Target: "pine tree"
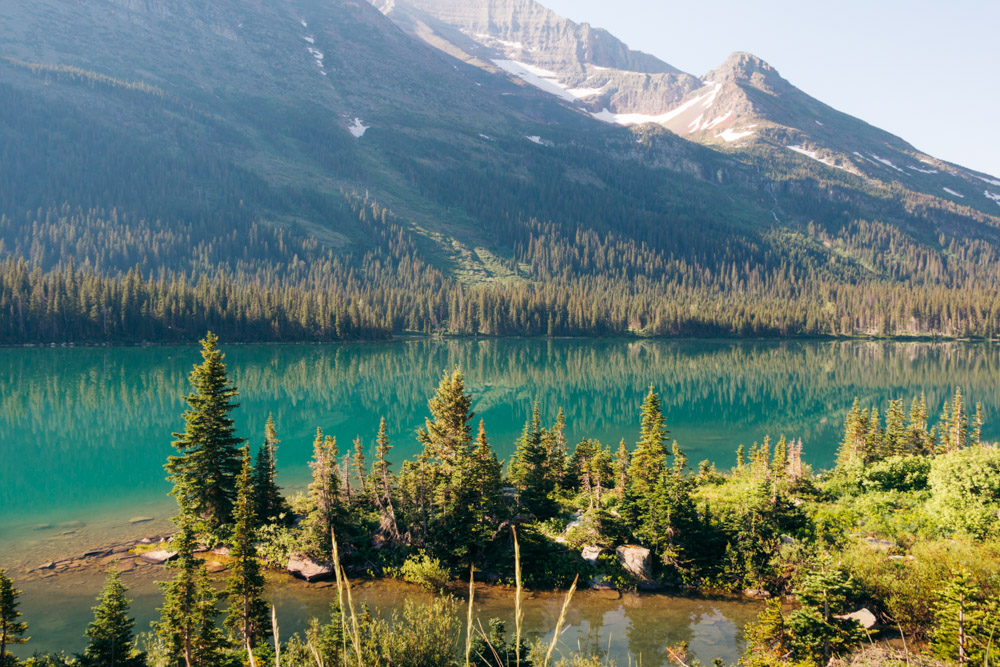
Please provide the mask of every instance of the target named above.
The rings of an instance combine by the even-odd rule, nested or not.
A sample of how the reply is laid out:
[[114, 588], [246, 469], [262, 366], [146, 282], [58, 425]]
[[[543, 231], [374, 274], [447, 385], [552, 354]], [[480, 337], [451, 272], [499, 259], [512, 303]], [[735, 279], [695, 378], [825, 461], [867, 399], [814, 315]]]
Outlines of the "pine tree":
[[662, 513], [657, 506], [659, 481], [668, 473], [666, 456], [665, 439], [667, 434], [658, 396], [651, 386], [641, 410], [640, 440], [630, 458], [627, 487], [622, 507], [625, 520], [641, 540], [654, 547], [661, 541], [657, 532], [657, 524]]
[[615, 457], [614, 465], [615, 471], [615, 488], [616, 494], [620, 497], [624, 496], [625, 490], [627, 486], [630, 455], [624, 438], [621, 438]]
[[14, 588], [12, 580], [6, 574], [6, 569], [0, 569], [0, 666], [5, 666], [9, 660], [16, 664], [16, 659], [7, 653], [7, 646], [25, 644], [31, 638], [23, 636], [27, 629], [27, 623], [18, 620], [21, 616], [18, 599], [22, 592]]
[[368, 497], [368, 484], [366, 462], [364, 452], [364, 446], [359, 435], [354, 441], [354, 453], [352, 465], [359, 484], [359, 492], [358, 497], [361, 499]]
[[668, 434], [662, 412], [659, 397], [651, 386], [642, 406], [640, 436], [635, 450], [630, 457], [628, 491], [635, 498], [639, 499], [649, 496], [660, 478], [666, 471], [666, 438]]
[[262, 597], [265, 583], [260, 567], [254, 542], [254, 517], [252, 477], [253, 471], [249, 447], [243, 449], [243, 466], [237, 481], [237, 496], [234, 511], [234, 527], [230, 550], [231, 570], [226, 591], [229, 602], [228, 615], [225, 621], [226, 627], [238, 641], [239, 646], [256, 646], [270, 624], [268, 608]]
[[174, 485], [172, 495], [177, 499], [182, 511], [205, 521], [208, 528], [214, 529], [230, 521], [235, 492], [235, 480], [240, 468], [239, 447], [243, 441], [235, 436], [234, 423], [229, 414], [239, 405], [231, 400], [238, 394], [236, 388], [229, 385], [223, 353], [217, 349], [218, 338], [210, 332], [201, 342], [203, 363], [195, 366], [189, 377], [193, 391], [185, 398], [190, 408], [184, 413], [185, 431], [173, 435], [177, 439], [173, 444], [181, 455], [169, 457], [166, 468]]
[[565, 433], [566, 425], [566, 416], [560, 407], [554, 424], [547, 434], [547, 443], [548, 455], [546, 463], [547, 471], [555, 488], [561, 488], [565, 483], [566, 469], [568, 460], [567, 441]]
[[533, 405], [532, 417], [525, 425], [523, 432], [517, 443], [516, 450], [512, 460], [510, 473], [511, 479], [520, 491], [520, 503], [529, 512], [540, 518], [548, 518], [555, 507], [550, 495], [556, 486], [549, 469], [549, 453], [546, 443], [548, 439], [547, 432], [541, 425], [539, 406], [536, 400]]
[[139, 667], [146, 664], [144, 657], [136, 651], [133, 634], [134, 622], [128, 615], [130, 603], [126, 596], [127, 589], [121, 580], [120, 573], [117, 569], [112, 569], [98, 598], [98, 605], [93, 608], [95, 618], [84, 634], [90, 641], [83, 654], [81, 664], [94, 667]]
[[312, 481], [308, 488], [309, 511], [303, 522], [305, 531], [309, 536], [310, 546], [314, 553], [321, 556], [329, 556], [332, 552], [331, 531], [342, 518], [342, 510], [340, 496], [341, 482], [337, 463], [338, 451], [335, 438], [324, 435], [321, 429], [317, 428], [314, 444], [313, 460], [309, 464], [312, 469]]
[[289, 513], [289, 508], [276, 482], [276, 453], [279, 442], [277, 435], [273, 414], [269, 414], [265, 427], [265, 438], [258, 451], [253, 472], [253, 494], [255, 509], [255, 523], [259, 526], [278, 520]]
[[986, 652], [994, 644], [995, 626], [1000, 617], [989, 618], [991, 610], [995, 615], [998, 610], [989, 608], [984, 602], [981, 589], [967, 571], [959, 571], [937, 594], [937, 603], [935, 607], [935, 625], [932, 635], [932, 643], [935, 656], [947, 662], [955, 661], [960, 665], [971, 664], [977, 665], [984, 664]]
[[784, 435], [782, 435], [775, 447], [772, 463], [772, 472], [775, 479], [780, 480], [786, 477], [788, 462], [788, 444]]
[[837, 462], [838, 467], [849, 466], [853, 464], [863, 464], [869, 460], [870, 454], [868, 447], [869, 443], [869, 413], [860, 408], [858, 399], [856, 398], [845, 420], [844, 437], [838, 451]]
[[907, 431], [902, 399], [891, 400], [886, 415], [886, 420], [884, 444], [881, 457], [899, 456], [905, 454], [908, 450], [907, 439]]
[[928, 429], [928, 417], [926, 397], [922, 392], [920, 397], [914, 399], [911, 405], [909, 421], [906, 436], [906, 448], [908, 453], [912, 455], [927, 455], [932, 454], [936, 446]]
[[862, 629], [857, 620], [837, 617], [846, 613], [846, 605], [851, 589], [851, 580], [838, 570], [824, 565], [820, 569], [807, 573], [795, 594], [801, 607], [791, 613], [788, 622], [792, 637], [791, 645], [800, 659], [810, 660], [817, 664], [827, 664], [833, 656], [842, 654], [862, 640]]
[[474, 444], [471, 480], [471, 491], [470, 504], [472, 508], [471, 539], [476, 549], [482, 551], [488, 544], [506, 512], [502, 496], [502, 465], [489, 443], [484, 422], [480, 420], [476, 439]]
[[168, 662], [171, 667], [213, 667], [221, 662], [221, 655], [224, 644], [222, 633], [216, 625], [216, 607], [217, 595], [210, 583], [202, 561], [194, 555], [194, 539], [190, 518], [182, 515], [179, 521], [179, 532], [174, 536], [173, 545], [177, 552], [177, 559], [169, 564], [171, 568], [177, 570], [177, 576], [170, 582], [160, 582], [164, 592], [163, 606], [160, 610], [160, 620], [154, 623], [154, 630], [165, 645]]
[[387, 434], [386, 419], [381, 417], [376, 440], [376, 449], [369, 487], [372, 493], [375, 506], [379, 512], [379, 536], [393, 544], [401, 541], [393, 500], [393, 478], [388, 457], [392, 447]]

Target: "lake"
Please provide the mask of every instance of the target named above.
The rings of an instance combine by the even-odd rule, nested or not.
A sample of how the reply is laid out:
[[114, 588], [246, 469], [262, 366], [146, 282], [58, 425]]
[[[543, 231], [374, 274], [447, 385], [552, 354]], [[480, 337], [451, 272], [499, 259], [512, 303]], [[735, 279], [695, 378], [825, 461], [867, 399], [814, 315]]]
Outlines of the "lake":
[[[457, 366], [463, 369], [474, 406], [501, 458], [508, 458], [536, 399], [548, 423], [561, 407], [566, 412], [570, 445], [584, 436], [595, 437], [614, 448], [622, 437], [632, 446], [638, 437], [639, 406], [650, 385], [660, 392], [669, 430], [694, 465], [706, 458], [727, 469], [734, 464], [736, 446], [782, 435], [803, 440], [805, 461], [820, 468], [832, 465], [845, 414], [856, 396], [867, 406], [926, 393], [932, 417], [959, 385], [971, 403], [983, 402], [985, 440], [1000, 440], [1000, 394], [994, 390], [1000, 367], [1000, 347], [987, 344], [905, 342], [674, 340], [419, 340], [369, 344], [224, 346], [231, 378], [240, 391], [236, 420], [240, 434], [258, 446], [268, 414], [273, 413], [279, 431], [279, 481], [290, 493], [303, 489], [309, 478], [308, 462], [316, 427], [337, 438], [343, 453], [358, 436], [371, 454], [380, 416], [387, 418], [395, 465], [420, 451], [414, 433], [427, 414], [427, 400], [444, 372]], [[197, 347], [59, 348], [0, 348], [0, 565], [22, 573], [47, 560], [77, 554], [92, 546], [167, 531], [174, 509], [162, 466], [171, 450], [172, 431], [181, 430], [188, 372], [200, 359]], [[72, 589], [79, 603], [61, 605], [61, 620], [80, 635], [100, 583], [95, 577], [88, 590]], [[82, 640], [73, 645], [53, 644], [59, 632], [35, 620], [30, 648], [80, 650]], [[48, 604], [45, 579], [30, 583], [35, 602], [24, 601], [24, 613]], [[624, 631], [625, 617], [607, 632]]]

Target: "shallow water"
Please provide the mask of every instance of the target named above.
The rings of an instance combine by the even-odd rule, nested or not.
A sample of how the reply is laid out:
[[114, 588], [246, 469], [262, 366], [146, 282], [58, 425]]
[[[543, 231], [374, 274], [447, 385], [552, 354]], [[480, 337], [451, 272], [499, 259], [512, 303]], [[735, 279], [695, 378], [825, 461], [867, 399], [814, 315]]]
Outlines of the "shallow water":
[[[370, 453], [380, 416], [387, 417], [396, 465], [420, 449], [413, 433], [427, 414], [426, 402], [444, 371], [459, 365], [465, 373], [477, 418], [481, 417], [501, 458], [509, 457], [534, 400], [539, 400], [545, 420], [551, 422], [560, 406], [567, 413], [569, 442], [593, 436], [614, 447], [621, 438], [633, 444], [638, 436], [639, 406], [650, 384], [660, 391], [669, 429], [693, 464], [709, 458], [725, 469], [732, 465], [736, 446], [782, 435], [803, 439], [805, 461], [820, 467], [832, 464], [844, 417], [856, 395], [869, 405], [926, 392], [932, 416], [959, 384], [971, 402], [983, 402], [986, 440], [1000, 440], [1000, 394], [994, 390], [1000, 367], [1000, 347], [984, 344], [941, 343], [750, 341], [423, 340], [378, 344], [225, 346], [230, 374], [240, 391], [237, 427], [257, 447], [269, 411], [274, 413], [279, 432], [279, 481], [289, 492], [304, 488], [312, 439], [317, 426], [337, 437], [343, 453], [359, 435]], [[0, 564], [22, 575], [46, 561], [80, 554], [91, 547], [168, 532], [174, 508], [162, 466], [171, 450], [171, 432], [182, 428], [183, 398], [191, 365], [201, 360], [196, 347], [151, 347], [143, 348], [0, 348]], [[84, 587], [41, 580], [25, 583], [26, 609], [51, 608], [53, 623], [30, 620], [35, 648], [58, 647], [57, 615], [72, 636], [79, 636], [100, 583], [97, 579]], [[157, 603], [158, 591], [137, 588], [137, 616], [148, 619]], [[628, 616], [623, 608], [605, 612]]]
[[[693, 654], [706, 664], [719, 657], [729, 664], [735, 663], [742, 651], [741, 628], [759, 612], [759, 605], [737, 601], [693, 599], [658, 594], [624, 595], [611, 592], [578, 591], [572, 600], [558, 647], [563, 654], [580, 649], [604, 651], [622, 667], [636, 663], [640, 655], [644, 666], [668, 665], [665, 648], [687, 642]], [[31, 642], [16, 651], [25, 658], [35, 650], [81, 651], [84, 645], [82, 633], [92, 616], [90, 611], [104, 578], [103, 568], [90, 566], [44, 579], [31, 575], [17, 584], [23, 591], [22, 612], [30, 624]], [[313, 585], [276, 573], [269, 576], [268, 598], [276, 605], [282, 638], [303, 630], [312, 616], [327, 622], [331, 603], [336, 600], [336, 588], [330, 584]], [[354, 583], [352, 596], [357, 610], [365, 606], [373, 612], [385, 614], [401, 610], [406, 599], [428, 601], [432, 595], [421, 589], [394, 579]], [[170, 577], [170, 571], [158, 566], [140, 565], [122, 576], [129, 590], [137, 632], [146, 632], [162, 599], [153, 581]], [[524, 607], [525, 637], [550, 643], [565, 594], [527, 592]], [[479, 585], [475, 598], [475, 616], [488, 631], [488, 619], [501, 618], [513, 632], [514, 596], [510, 589]], [[462, 598], [461, 614], [464, 623], [465, 587], [456, 585], [454, 593]]]

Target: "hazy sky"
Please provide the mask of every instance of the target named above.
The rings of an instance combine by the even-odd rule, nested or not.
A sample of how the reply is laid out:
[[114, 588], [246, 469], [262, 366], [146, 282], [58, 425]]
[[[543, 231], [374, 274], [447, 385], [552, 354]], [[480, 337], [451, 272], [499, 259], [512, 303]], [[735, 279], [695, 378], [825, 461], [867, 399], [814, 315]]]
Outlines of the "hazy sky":
[[1000, 3], [996, 0], [716, 0], [709, 2], [662, 0], [541, 0], [542, 4], [571, 19], [607, 29], [632, 47], [652, 54], [682, 70], [698, 76], [720, 65], [732, 51], [748, 51], [767, 61], [791, 83], [825, 103], [897, 135], [931, 155], [1000, 177]]

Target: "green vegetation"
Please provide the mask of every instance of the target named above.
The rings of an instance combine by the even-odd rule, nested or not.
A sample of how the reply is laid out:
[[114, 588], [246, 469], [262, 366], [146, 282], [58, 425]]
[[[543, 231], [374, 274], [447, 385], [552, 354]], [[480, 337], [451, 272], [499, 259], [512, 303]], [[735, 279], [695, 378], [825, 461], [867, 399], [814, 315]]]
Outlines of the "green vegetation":
[[[748, 627], [745, 665], [826, 665], [831, 658], [850, 656], [864, 642], [903, 637], [908, 650], [964, 665], [980, 665], [995, 657], [994, 638], [1000, 619], [1000, 470], [995, 447], [981, 441], [981, 410], [968, 417], [963, 391], [957, 389], [937, 420], [930, 420], [927, 398], [916, 397], [907, 416], [898, 400], [864, 409], [858, 402], [847, 415], [837, 467], [817, 475], [803, 463], [801, 442], [783, 437], [742, 448], [728, 473], [705, 461], [693, 472], [678, 442], [667, 451], [668, 430], [657, 391], [651, 387], [642, 404], [640, 440], [632, 450], [621, 444], [617, 451], [586, 437], [570, 452], [563, 442], [567, 421], [562, 411], [547, 429], [536, 404], [511, 464], [505, 469], [491, 448], [482, 421], [473, 439], [471, 400], [461, 371], [446, 372], [428, 403], [429, 417], [416, 435], [424, 449], [393, 474], [384, 418], [378, 426], [374, 459], [369, 467], [361, 445], [341, 458], [334, 438], [318, 430], [314, 442], [313, 481], [307, 494], [288, 503], [277, 497], [271, 457], [278, 427], [269, 419], [266, 437], [270, 453], [256, 458], [267, 470], [255, 470], [249, 448], [227, 427], [218, 431], [216, 465], [225, 468], [233, 456], [241, 463], [227, 520], [213, 528], [198, 494], [174, 492], [181, 508], [173, 541], [175, 578], [165, 584], [161, 616], [144, 648], [148, 665], [218, 665], [245, 662], [270, 665], [280, 647], [283, 665], [365, 665], [378, 663], [409, 665], [556, 665], [549, 646], [522, 644], [519, 619], [521, 587], [570, 587], [567, 605], [578, 582], [771, 597], [756, 623]], [[280, 642], [264, 598], [262, 568], [266, 562], [282, 568], [292, 559], [321, 568], [337, 579], [338, 596], [328, 624], [315, 619], [306, 632]], [[476, 626], [452, 594], [452, 575], [472, 570], [478, 579], [516, 586], [519, 598], [513, 639], [499, 621]], [[187, 422], [222, 424], [235, 395], [214, 336], [203, 340], [204, 363], [194, 369]], [[348, 576], [394, 575], [441, 594], [428, 604], [408, 602], [402, 613], [388, 618], [353, 605]], [[89, 632], [92, 652], [122, 647], [122, 659], [139, 660], [120, 580], [112, 574]], [[231, 568], [224, 594], [217, 593], [195, 551], [197, 543], [222, 535], [229, 548]], [[3, 617], [12, 637], [22, 632], [14, 593], [4, 596]], [[260, 488], [296, 519], [258, 511]], [[567, 655], [565, 665], [605, 664], [600, 655]], [[227, 599], [226, 637], [216, 623], [221, 599]], [[687, 664], [683, 646], [668, 649], [677, 664]], [[591, 564], [580, 558], [581, 547], [598, 554]], [[876, 624], [864, 629], [857, 619], [867, 616]], [[462, 640], [462, 627], [473, 628], [468, 644]], [[175, 487], [185, 489], [186, 479], [175, 475]], [[787, 607], [776, 602], [783, 595], [795, 601]]]

